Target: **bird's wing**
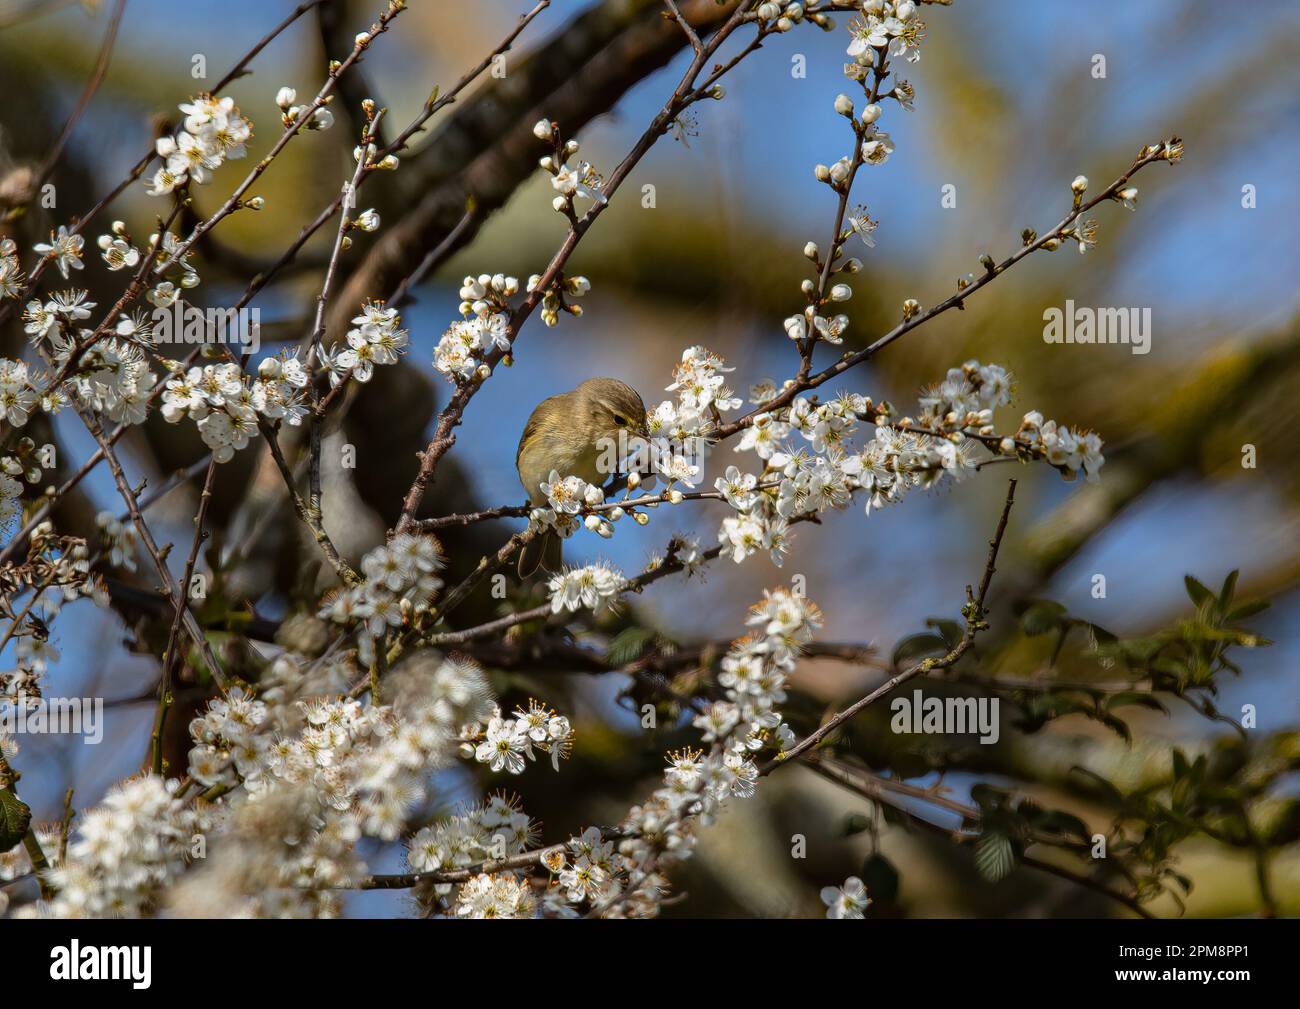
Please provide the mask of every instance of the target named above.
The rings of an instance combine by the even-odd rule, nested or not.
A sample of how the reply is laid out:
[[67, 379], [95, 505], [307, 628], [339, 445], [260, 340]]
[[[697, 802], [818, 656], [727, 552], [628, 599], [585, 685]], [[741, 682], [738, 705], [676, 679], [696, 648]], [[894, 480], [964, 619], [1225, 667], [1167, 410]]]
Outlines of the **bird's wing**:
[[540, 425], [540, 419], [544, 407], [569, 394], [564, 394], [550, 397], [538, 404], [527, 420], [519, 441], [516, 454], [516, 466], [519, 467], [520, 459], [525, 446], [536, 432]]

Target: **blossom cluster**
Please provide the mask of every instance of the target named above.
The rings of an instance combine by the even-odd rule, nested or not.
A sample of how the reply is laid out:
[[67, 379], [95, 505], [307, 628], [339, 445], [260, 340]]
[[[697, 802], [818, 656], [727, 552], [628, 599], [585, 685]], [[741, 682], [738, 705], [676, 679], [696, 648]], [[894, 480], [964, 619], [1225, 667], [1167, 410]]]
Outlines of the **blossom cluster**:
[[207, 713], [191, 722], [190, 775], [203, 786], [242, 784], [251, 796], [280, 782], [310, 785], [330, 808], [351, 811], [361, 832], [392, 841], [399, 833], [405, 818], [424, 793], [419, 774], [427, 768], [449, 762], [463, 720], [482, 716], [488, 692], [479, 668], [465, 661], [447, 660], [439, 663], [426, 684], [404, 683], [404, 692], [393, 706], [362, 706], [359, 701], [316, 698], [296, 701], [297, 714], [235, 690], [210, 703]]
[[925, 22], [918, 18], [918, 5], [912, 0], [863, 0], [861, 7], [864, 16], [851, 22], [849, 28], [852, 40], [846, 52], [860, 68], [873, 66], [878, 55], [885, 55], [889, 57], [904, 56], [908, 62], [917, 63], [920, 58], [919, 46], [925, 35]]
[[[498, 793], [465, 811], [420, 829], [407, 841], [407, 861], [413, 871], [421, 873], [446, 872], [492, 860], [498, 860], [527, 851], [537, 839], [537, 826], [521, 809], [517, 798]], [[512, 894], [507, 913], [493, 913], [488, 905], [496, 902], [471, 899], [467, 910], [457, 912], [469, 917], [525, 917], [532, 909], [521, 904], [518, 894]], [[451, 883], [432, 883], [417, 889], [417, 897], [427, 900], [452, 894], [454, 887]], [[480, 887], [467, 884], [470, 895], [487, 896]]]
[[308, 410], [303, 402], [303, 391], [308, 385], [307, 371], [296, 357], [266, 358], [260, 365], [257, 378], [248, 377], [237, 363], [197, 366], [185, 370], [178, 362], [162, 393], [162, 414], [169, 423], [178, 423], [184, 416], [195, 421], [199, 434], [218, 463], [228, 462], [259, 430], [258, 415], [298, 426]]
[[25, 426], [31, 413], [39, 401], [41, 395], [31, 380], [27, 364], [21, 361], [0, 357], [0, 419], [16, 428]]
[[109, 511], [101, 511], [96, 517], [96, 524], [100, 531], [103, 552], [110, 566], [133, 572], [137, 570], [135, 555], [139, 545], [139, 537], [134, 525], [129, 521], [123, 521]]
[[0, 299], [9, 298], [19, 298], [24, 288], [24, 277], [20, 267], [17, 251], [17, 246], [14, 240], [8, 237], [0, 239]]
[[[677, 393], [677, 402], [663, 401], [648, 415], [648, 430], [651, 437], [667, 437], [671, 442], [684, 445], [707, 436], [714, 427], [713, 412], [736, 410], [742, 403], [727, 383], [725, 375], [733, 371], [722, 357], [702, 346], [687, 347], [674, 369], [673, 381], [665, 390]], [[669, 459], [658, 467], [660, 472], [670, 482], [681, 482], [691, 487], [699, 471], [684, 460]]]
[[[1015, 437], [998, 438], [993, 425], [994, 410], [1010, 402], [1013, 384], [1010, 374], [1001, 367], [972, 361], [950, 370], [943, 382], [921, 394], [917, 418], [894, 418], [891, 407], [854, 393], [843, 393], [823, 403], [805, 395], [794, 398], [789, 406], [756, 414], [734, 451], [755, 453], [761, 465], [757, 474], [730, 465], [714, 486], [736, 513], [723, 519], [717, 535], [724, 552], [738, 563], [763, 550], [779, 565], [787, 548], [790, 521], [845, 506], [856, 492], [864, 493], [866, 512], [901, 500], [912, 489], [930, 487], [947, 475], [959, 480], [979, 466], [983, 450], [1026, 459], [1044, 459], [1070, 477], [1082, 470], [1091, 480], [1103, 462], [1099, 436], [1046, 421], [1036, 412], [1028, 413]], [[859, 450], [851, 441], [863, 420], [875, 425], [874, 436]], [[756, 387], [754, 398], [760, 406], [776, 394], [771, 382]]]
[[434, 368], [456, 381], [468, 381], [474, 378], [485, 379], [490, 373], [490, 367], [484, 361], [484, 356], [494, 350], [504, 353], [509, 351], [511, 344], [509, 299], [519, 292], [519, 279], [501, 274], [484, 274], [477, 277], [465, 276], [460, 289], [460, 311], [462, 318], [452, 323], [441, 337], [434, 354]]
[[[282, 123], [286, 129], [291, 127], [300, 117], [308, 106], [295, 105], [297, 94], [295, 88], [284, 86], [277, 91], [275, 101], [281, 112]], [[324, 130], [332, 126], [334, 121], [332, 112], [325, 106], [315, 108], [303, 128], [309, 130]]]
[[359, 624], [359, 640], [364, 661], [369, 662], [375, 642], [381, 640], [390, 628], [400, 627], [406, 621], [428, 609], [435, 594], [444, 584], [437, 574], [444, 565], [442, 549], [435, 537], [403, 533], [395, 536], [386, 544], [372, 549], [362, 558], [361, 569], [364, 581], [338, 593], [323, 606], [319, 615], [342, 624]]
[[[47, 878], [55, 893], [51, 900], [20, 909], [20, 915], [68, 918], [140, 916], [153, 902], [158, 891], [184, 871], [195, 836], [208, 829], [208, 817], [201, 807], [187, 804], [175, 795], [180, 782], [149, 774], [115, 785], [99, 805], [81, 813], [68, 845], [66, 860], [56, 860]], [[58, 852], [56, 844], [44, 848], [47, 853]]]
[[710, 824], [728, 798], [753, 796], [759, 775], [753, 756], [765, 749], [777, 757], [794, 743], [795, 735], [782, 719], [778, 706], [786, 699], [785, 683], [801, 650], [822, 622], [820, 610], [811, 602], [784, 589], [765, 591], [762, 600], [752, 607], [746, 623], [755, 630], [734, 642], [723, 661], [719, 684], [725, 688], [724, 699], [712, 702], [692, 721], [708, 750], [686, 748], [669, 754], [663, 785], [643, 803], [633, 807], [621, 825], [617, 852], [595, 827], [568, 842], [573, 855], [559, 873], [560, 888], [571, 903], [587, 902], [607, 915], [652, 916], [667, 890], [666, 869], [690, 856], [695, 843], [695, 824]]
[[44, 303], [34, 299], [27, 303], [23, 317], [25, 330], [55, 365], [67, 365], [79, 346], [86, 347], [79, 357], [75, 376], [60, 386], [50, 386], [37, 392], [22, 366], [21, 377], [31, 388], [14, 392], [17, 400], [10, 412], [11, 423], [16, 421], [15, 413], [28, 413], [39, 402], [41, 410], [50, 415], [56, 415], [74, 399], [80, 408], [99, 413], [120, 424], [140, 424], [145, 420], [156, 379], [145, 354], [136, 343], [138, 336], [147, 334], [147, 326], [124, 317], [117, 327], [117, 336], [102, 339], [87, 347], [92, 331], [76, 324], [89, 317], [96, 303], [86, 301], [86, 291], [70, 290], [58, 293]]
[[201, 786], [222, 792], [240, 784], [217, 827], [221, 858], [209, 860], [202, 873], [187, 881], [197, 906], [217, 902], [221, 915], [333, 915], [339, 907], [324, 889], [353, 884], [364, 869], [354, 849], [363, 835], [389, 841], [399, 838], [413, 812], [426, 800], [429, 773], [455, 761], [464, 726], [483, 720], [493, 710], [490, 690], [482, 671], [472, 662], [420, 651], [395, 669], [386, 684], [392, 695], [391, 704], [369, 705], [337, 696], [305, 696], [291, 688], [317, 663], [287, 652], [274, 688], [259, 697], [232, 690], [191, 723], [190, 776]]
[[[22, 608], [38, 620], [15, 624], [8, 632], [15, 640], [14, 654], [15, 668], [0, 670], [0, 698], [15, 698], [21, 694], [33, 699], [42, 695], [42, 680], [50, 662], [58, 660], [59, 654], [50, 639], [48, 629], [65, 604], [87, 597], [101, 607], [108, 607], [108, 595], [103, 579], [91, 574], [91, 559], [85, 540], [78, 537], [56, 535], [52, 523], [45, 521], [34, 526], [28, 541], [27, 555], [23, 562], [7, 568], [0, 583], [12, 610]], [[7, 477], [2, 470], [14, 457], [2, 457], [0, 461], [0, 493], [4, 493]], [[31, 591], [36, 594], [18, 606], [19, 595]]]
[[612, 607], [626, 587], [628, 581], [619, 570], [605, 563], [597, 563], [578, 567], [569, 567], [551, 577], [548, 583], [552, 613], [572, 612], [585, 608], [597, 613]]
[[24, 471], [20, 462], [13, 456], [5, 455], [0, 457], [0, 530], [4, 529], [21, 512], [21, 497], [24, 491], [24, 486], [21, 478]]
[[973, 435], [1003, 455], [1045, 460], [1070, 479], [1082, 472], [1090, 480], [1095, 480], [1104, 461], [1101, 439], [1096, 433], [1068, 427], [1046, 419], [1037, 410], [1026, 413], [1015, 436], [996, 438], [992, 411], [1011, 402], [1013, 380], [1008, 372], [996, 365], [982, 365], [976, 361], [968, 361], [960, 367], [950, 369], [942, 383], [921, 396], [919, 425], [927, 430], [948, 433], [950, 452], [961, 452], [964, 445], [961, 435]]
[[543, 119], [534, 124], [533, 133], [538, 139], [552, 146], [552, 154], [544, 156], [539, 160], [540, 167], [551, 175], [552, 187], [557, 193], [552, 202], [553, 209], [558, 213], [573, 214], [573, 199], [580, 198], [606, 204], [607, 199], [603, 192], [604, 181], [591, 164], [583, 160], [574, 168], [566, 160], [576, 154], [581, 147], [576, 140], [563, 140], [556, 123]]
[[401, 328], [401, 317], [395, 308], [387, 307], [381, 302], [369, 301], [363, 305], [361, 314], [351, 320], [353, 325], [346, 334], [347, 347], [332, 355], [327, 351], [323, 352], [321, 362], [328, 374], [331, 388], [336, 387], [348, 376], [361, 383], [370, 382], [375, 366], [396, 364], [409, 341], [409, 332]]
[[466, 918], [478, 919], [501, 918], [527, 918], [532, 916], [535, 905], [535, 898], [530, 885], [507, 874], [478, 873], [461, 887], [456, 908], [457, 915]]
[[491, 771], [519, 774], [526, 768], [526, 761], [536, 761], [535, 749], [550, 754], [553, 768], [558, 772], [560, 760], [568, 757], [572, 750], [574, 733], [569, 720], [531, 698], [527, 709], [516, 709], [512, 717], [504, 717], [499, 709], [494, 709], [485, 720], [463, 726], [461, 731], [462, 753], [488, 765]]
[[156, 154], [165, 162], [154, 174], [148, 193], [155, 196], [168, 194], [192, 181], [200, 185], [210, 181], [213, 172], [227, 160], [242, 159], [246, 154], [246, 142], [252, 137], [252, 123], [238, 111], [232, 98], [202, 94], [178, 106], [185, 116], [182, 126], [174, 135], [160, 137], [155, 144]]

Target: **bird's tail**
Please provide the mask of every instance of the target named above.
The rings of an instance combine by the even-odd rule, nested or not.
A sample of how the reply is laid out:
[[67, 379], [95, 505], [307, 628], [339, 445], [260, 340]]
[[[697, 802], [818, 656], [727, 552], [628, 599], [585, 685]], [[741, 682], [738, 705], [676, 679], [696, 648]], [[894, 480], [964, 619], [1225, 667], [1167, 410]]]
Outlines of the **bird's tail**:
[[529, 542], [521, 549], [518, 566], [518, 574], [521, 579], [528, 578], [540, 567], [551, 573], [558, 573], [562, 566], [562, 540], [556, 532], [548, 529]]

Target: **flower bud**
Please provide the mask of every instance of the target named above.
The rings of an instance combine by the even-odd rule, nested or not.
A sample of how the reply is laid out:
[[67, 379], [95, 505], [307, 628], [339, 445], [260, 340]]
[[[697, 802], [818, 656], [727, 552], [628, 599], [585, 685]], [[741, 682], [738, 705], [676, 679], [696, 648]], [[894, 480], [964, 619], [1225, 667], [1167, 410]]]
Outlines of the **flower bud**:
[[853, 102], [848, 96], [841, 93], [835, 98], [834, 105], [834, 109], [837, 114], [848, 117], [852, 117], [854, 110]]
[[835, 284], [830, 291], [830, 297], [832, 301], [839, 302], [846, 301], [850, 299], [852, 295], [852, 289], [846, 284]]
[[869, 125], [874, 124], [881, 116], [883, 110], [879, 104], [871, 103], [862, 110], [861, 119], [864, 124]]
[[549, 142], [553, 139], [554, 134], [553, 127], [550, 121], [544, 119], [538, 121], [533, 128], [533, 133], [540, 141]]
[[275, 100], [277, 106], [282, 110], [287, 110], [296, 102], [296, 90], [290, 87], [281, 87], [277, 93]]
[[1071, 184], [1071, 188], [1074, 193], [1080, 195], [1084, 193], [1088, 186], [1088, 179], [1084, 175], [1080, 175], [1075, 178]]

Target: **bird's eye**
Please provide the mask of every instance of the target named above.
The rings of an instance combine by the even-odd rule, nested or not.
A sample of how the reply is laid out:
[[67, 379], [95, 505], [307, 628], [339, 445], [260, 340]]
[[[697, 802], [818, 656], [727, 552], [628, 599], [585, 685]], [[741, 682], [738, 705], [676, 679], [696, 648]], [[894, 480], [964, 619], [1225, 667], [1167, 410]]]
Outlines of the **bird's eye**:
[[615, 415], [614, 420], [617, 426], [626, 426], [627, 422], [626, 418], [620, 415]]

